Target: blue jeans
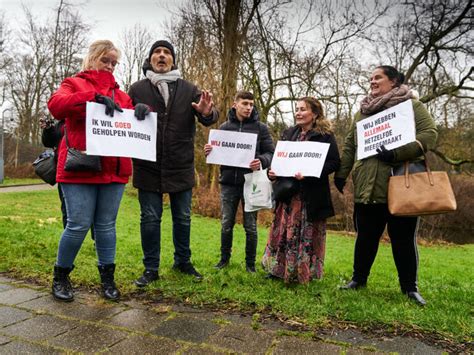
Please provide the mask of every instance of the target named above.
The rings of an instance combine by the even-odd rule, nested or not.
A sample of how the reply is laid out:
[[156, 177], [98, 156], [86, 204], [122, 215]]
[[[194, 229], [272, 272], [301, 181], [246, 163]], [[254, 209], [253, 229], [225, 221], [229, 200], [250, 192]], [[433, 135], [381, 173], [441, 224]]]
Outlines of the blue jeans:
[[235, 224], [235, 219], [239, 203], [240, 201], [242, 204], [243, 216], [243, 224], [246, 235], [246, 261], [247, 265], [254, 265], [255, 263], [257, 244], [258, 239], [257, 232], [257, 212], [245, 212], [244, 208], [243, 185], [221, 185], [221, 257], [225, 259], [230, 258], [232, 249], [233, 239], [233, 228]]
[[98, 258], [98, 264], [101, 265], [113, 264], [115, 260], [116, 248], [116, 221], [117, 215], [124, 189], [125, 184], [114, 183], [108, 184], [75, 184], [61, 183], [61, 187], [63, 194], [67, 212], [67, 222], [66, 227], [63, 232], [59, 244], [56, 265], [65, 268], [71, 268], [85, 237], [92, 224], [94, 225], [96, 250]]
[[[140, 223], [142, 248], [144, 256], [143, 261], [146, 270], [158, 271], [160, 263], [161, 233], [161, 220], [163, 209], [163, 194], [158, 192], [152, 192], [139, 189], [138, 196], [141, 209], [141, 219]], [[172, 233], [175, 252], [174, 253], [174, 265], [189, 263], [191, 255], [190, 244], [191, 211], [192, 195], [192, 188], [184, 191], [173, 193], [169, 193], [173, 225]]]

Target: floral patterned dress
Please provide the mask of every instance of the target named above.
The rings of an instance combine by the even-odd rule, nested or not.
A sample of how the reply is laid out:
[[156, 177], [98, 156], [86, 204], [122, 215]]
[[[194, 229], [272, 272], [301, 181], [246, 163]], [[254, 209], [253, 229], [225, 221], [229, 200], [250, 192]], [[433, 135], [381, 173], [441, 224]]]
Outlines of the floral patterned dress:
[[[287, 283], [296, 282], [304, 284], [309, 282], [313, 279], [319, 279], [323, 277], [323, 271], [325, 251], [326, 233], [326, 219], [323, 220], [307, 221], [305, 204], [301, 192], [293, 196], [289, 204], [281, 202], [276, 206], [274, 219], [270, 231], [268, 240], [262, 260], [262, 264], [266, 272], [276, 277], [281, 278]], [[298, 139], [299, 141], [306, 139], [302, 133]]]

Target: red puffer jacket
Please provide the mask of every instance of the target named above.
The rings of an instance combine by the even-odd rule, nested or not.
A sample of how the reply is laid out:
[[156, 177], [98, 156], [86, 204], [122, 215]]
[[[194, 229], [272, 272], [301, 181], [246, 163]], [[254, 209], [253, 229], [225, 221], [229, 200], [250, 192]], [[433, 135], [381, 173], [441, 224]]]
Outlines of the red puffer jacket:
[[[69, 147], [75, 148], [84, 151], [86, 147], [86, 132], [85, 127], [86, 101], [95, 101], [95, 95], [99, 94], [111, 97], [114, 91], [114, 100], [123, 108], [133, 109], [133, 105], [129, 96], [119, 89], [114, 77], [110, 72], [90, 70], [78, 73], [75, 77], [65, 78], [60, 87], [52, 96], [48, 102], [48, 107], [53, 117], [59, 120], [65, 120]], [[91, 184], [114, 183], [127, 183], [132, 171], [132, 163], [130, 158], [116, 157], [101, 157], [102, 172], [73, 172], [63, 171], [67, 153], [66, 143], [63, 136], [58, 151], [57, 181], [63, 183], [86, 183]]]

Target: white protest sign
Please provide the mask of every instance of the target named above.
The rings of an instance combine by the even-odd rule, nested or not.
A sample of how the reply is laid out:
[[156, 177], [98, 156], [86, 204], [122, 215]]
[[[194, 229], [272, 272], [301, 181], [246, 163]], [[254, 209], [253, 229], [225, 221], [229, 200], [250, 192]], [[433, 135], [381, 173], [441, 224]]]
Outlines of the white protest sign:
[[388, 150], [393, 149], [414, 141], [416, 138], [414, 114], [411, 99], [357, 122], [357, 158], [360, 160], [377, 154], [376, 149], [383, 144]]
[[209, 135], [208, 144], [212, 145], [212, 149], [206, 160], [207, 164], [216, 164], [229, 166], [249, 168], [250, 162], [255, 159], [255, 155], [257, 140], [257, 134], [222, 130], [211, 129]]
[[282, 141], [278, 141], [276, 146], [271, 165], [271, 168], [277, 176], [288, 176], [292, 177], [299, 172], [304, 176], [320, 177], [329, 148], [330, 144], [326, 143], [305, 141], [304, 142]]
[[87, 154], [104, 156], [125, 157], [137, 158], [156, 162], [157, 114], [153, 113], [148, 114], [144, 120], [140, 121], [134, 116], [134, 110], [124, 109], [122, 113], [118, 111], [114, 111], [114, 118], [105, 114], [105, 106], [101, 104], [91, 102], [87, 102], [86, 111], [86, 150]]

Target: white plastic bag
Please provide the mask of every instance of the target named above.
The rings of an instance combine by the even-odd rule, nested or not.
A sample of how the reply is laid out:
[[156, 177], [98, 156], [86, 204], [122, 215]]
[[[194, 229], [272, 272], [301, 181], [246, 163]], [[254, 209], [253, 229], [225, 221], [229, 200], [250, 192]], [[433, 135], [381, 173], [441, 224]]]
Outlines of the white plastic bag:
[[244, 199], [245, 203], [244, 212], [251, 212], [266, 208], [270, 209], [273, 207], [272, 194], [272, 185], [271, 181], [267, 178], [267, 169], [263, 170], [257, 170], [250, 173], [244, 175], [245, 180], [244, 187]]

